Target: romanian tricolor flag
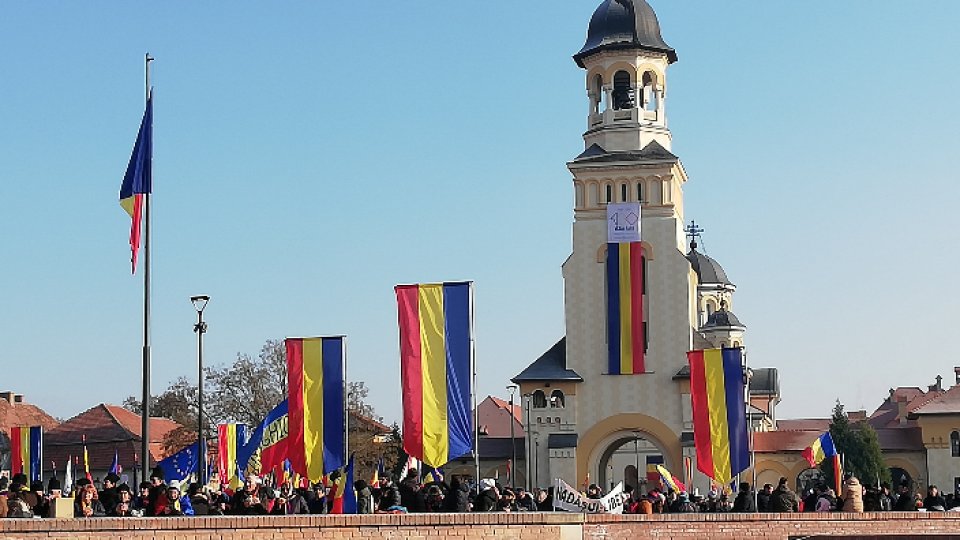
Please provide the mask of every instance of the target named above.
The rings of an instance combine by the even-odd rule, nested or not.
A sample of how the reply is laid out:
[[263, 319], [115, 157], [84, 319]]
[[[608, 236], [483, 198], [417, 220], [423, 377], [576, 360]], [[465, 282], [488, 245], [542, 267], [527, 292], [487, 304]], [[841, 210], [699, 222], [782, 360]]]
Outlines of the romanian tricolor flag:
[[842, 469], [840, 456], [836, 449], [831, 435], [828, 431], [818, 437], [811, 445], [802, 451], [801, 455], [813, 468], [826, 459], [831, 460], [835, 481], [836, 493], [841, 493], [842, 481]]
[[688, 353], [695, 444], [698, 470], [722, 485], [728, 483], [739, 473], [749, 467], [750, 459], [745, 410], [744, 387], [744, 374], [742, 364], [742, 354], [739, 348], [692, 351]]
[[148, 99], [136, 141], [119, 193], [120, 205], [132, 218], [129, 242], [130, 242], [132, 271], [135, 272], [140, 242], [141, 215], [143, 206], [143, 197], [151, 193], [152, 185], [152, 91]]
[[685, 485], [662, 465], [658, 464], [654, 466], [657, 471], [661, 481], [665, 487], [666, 487], [670, 490], [678, 493], [687, 491]]
[[646, 474], [647, 482], [652, 485], [656, 485], [660, 480], [661, 474], [657, 467], [659, 465], [663, 465], [664, 459], [662, 455], [648, 455], [646, 458]]
[[374, 469], [371, 480], [370, 486], [374, 488], [379, 488], [381, 479], [385, 478], [385, 469], [383, 457], [378, 458], [377, 466]]
[[231, 423], [218, 425], [218, 471], [221, 485], [237, 489], [241, 480], [242, 471], [238, 470], [238, 449], [242, 448], [246, 442], [246, 425]]
[[619, 375], [644, 373], [645, 342], [643, 318], [643, 251], [641, 242], [607, 243], [607, 303], [608, 317], [607, 321], [609, 373]]
[[42, 481], [41, 467], [42, 439], [42, 426], [36, 426], [32, 427], [12, 427], [10, 435], [11, 461], [11, 474], [25, 473], [31, 481]]
[[473, 436], [470, 401], [471, 396], [472, 284], [468, 282], [403, 285], [395, 287], [398, 302], [403, 410], [403, 446], [406, 453], [432, 467], [439, 467], [469, 452], [472, 448]]
[[287, 445], [287, 456], [294, 471], [308, 478], [310, 482], [317, 482], [327, 473], [344, 466], [344, 435], [346, 427], [345, 418], [344, 337], [292, 338], [286, 339], [288, 378], [289, 430]]
[[85, 477], [92, 482], [93, 480], [89, 465], [89, 458], [85, 440], [85, 435], [82, 436], [83, 448], [83, 453], [84, 467]]

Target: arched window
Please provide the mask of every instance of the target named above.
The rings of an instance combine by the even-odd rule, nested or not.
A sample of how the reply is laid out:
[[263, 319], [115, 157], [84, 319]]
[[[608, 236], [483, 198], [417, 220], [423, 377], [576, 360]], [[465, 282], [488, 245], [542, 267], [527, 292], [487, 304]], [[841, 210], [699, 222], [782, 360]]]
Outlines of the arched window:
[[564, 395], [562, 391], [558, 389], [552, 391], [550, 401], [551, 408], [564, 408], [565, 404], [565, 400]]
[[594, 114], [598, 114], [602, 110], [601, 106], [604, 100], [604, 94], [602, 81], [602, 77], [599, 75], [597, 75], [594, 80], [593, 92], [595, 93], [595, 100], [593, 104], [593, 110]]
[[611, 184], [607, 184], [605, 188], [605, 196], [606, 194], [605, 203], [609, 203], [613, 202], [613, 187]]
[[532, 398], [533, 404], [531, 405], [535, 408], [546, 408], [547, 405], [545, 393], [541, 390], [537, 390], [533, 393]]
[[622, 184], [621, 187], [621, 202], [627, 202], [628, 198], [628, 188], [627, 184]]
[[951, 431], [950, 439], [951, 443], [951, 453], [952, 457], [960, 457], [960, 431]]
[[631, 80], [628, 72], [622, 70], [615, 73], [614, 78], [614, 86], [612, 96], [614, 109], [619, 110], [634, 108], [634, 103], [633, 92], [631, 88]]
[[637, 201], [639, 202], [643, 202], [643, 184], [642, 182], [638, 182], [636, 186], [636, 191]]
[[642, 75], [642, 108], [647, 111], [656, 111], [657, 109], [656, 78], [655, 73], [648, 71]]

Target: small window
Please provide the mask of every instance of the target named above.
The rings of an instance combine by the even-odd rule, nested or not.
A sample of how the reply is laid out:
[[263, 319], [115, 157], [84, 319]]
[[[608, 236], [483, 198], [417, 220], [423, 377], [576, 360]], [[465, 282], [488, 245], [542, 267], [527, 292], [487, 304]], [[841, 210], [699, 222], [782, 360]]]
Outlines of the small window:
[[631, 87], [631, 79], [629, 73], [621, 70], [615, 73], [613, 81], [614, 85], [612, 94], [613, 108], [617, 110], [621, 110], [634, 108], [634, 101], [633, 90]]
[[641, 271], [642, 275], [641, 284], [642, 294], [647, 294], [647, 283], [649, 280], [647, 273], [647, 261], [645, 256], [641, 256]]
[[537, 416], [539, 417], [537, 417], [537, 422], [538, 424], [542, 424], [542, 417]]
[[547, 405], [545, 393], [541, 390], [537, 390], [532, 394], [533, 408], [546, 408]]
[[621, 187], [621, 202], [627, 202], [628, 198], [628, 188], [626, 184], [622, 184]]
[[560, 424], [560, 417], [555, 417], [555, 423]]
[[643, 183], [639, 181], [636, 185], [636, 191], [637, 201], [639, 202], [643, 202]]
[[960, 457], [960, 431], [955, 430], [951, 433], [950, 437], [951, 445], [951, 453], [952, 457]]
[[559, 408], [561, 409], [565, 407], [565, 400], [563, 392], [560, 390], [554, 390], [551, 394], [550, 401], [551, 408]]
[[613, 202], [613, 186], [609, 184], [607, 185], [606, 186], [606, 191], [605, 196], [606, 194], [605, 202], [609, 203]]

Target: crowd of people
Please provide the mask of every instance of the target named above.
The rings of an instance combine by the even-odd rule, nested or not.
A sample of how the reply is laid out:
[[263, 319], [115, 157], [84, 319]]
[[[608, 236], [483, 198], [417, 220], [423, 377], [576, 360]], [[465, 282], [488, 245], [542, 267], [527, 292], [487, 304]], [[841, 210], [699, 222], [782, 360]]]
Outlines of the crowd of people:
[[[165, 482], [162, 469], [154, 469], [149, 480], [132, 489], [115, 474], [106, 475], [99, 489], [86, 477], [78, 480], [70, 493], [64, 493], [58, 478], [51, 478], [46, 487], [40, 481], [28, 482], [25, 475], [19, 474], [10, 479], [0, 477], [0, 517], [13, 518], [52, 517], [51, 509], [56, 499], [72, 497], [75, 518], [216, 515], [277, 515], [330, 513], [334, 508], [334, 486], [318, 484], [308, 487], [296, 487], [286, 480], [273, 489], [257, 475], [248, 475], [242, 485], [235, 490], [206, 487], [193, 482], [184, 490], [178, 481]], [[893, 493], [885, 483], [875, 487], [864, 487], [855, 476], [847, 475], [841, 494], [822, 484], [799, 495], [791, 490], [783, 477], [776, 488], [767, 483], [758, 493], [753, 491], [749, 483], [741, 483], [735, 497], [713, 490], [705, 496], [655, 489], [645, 492], [627, 485], [623, 513], [639, 514], [718, 512], [773, 512], [960, 511], [960, 497], [943, 496], [936, 486], [929, 486], [926, 497], [913, 493], [907, 485], [901, 485]], [[358, 513], [498, 512], [553, 511], [553, 489], [506, 488], [493, 479], [484, 479], [475, 487], [471, 478], [459, 476], [423, 483], [416, 469], [410, 469], [399, 482], [386, 477], [372, 486], [361, 480], [354, 483]], [[598, 499], [605, 495], [599, 486], [591, 485], [584, 491], [587, 498]]]

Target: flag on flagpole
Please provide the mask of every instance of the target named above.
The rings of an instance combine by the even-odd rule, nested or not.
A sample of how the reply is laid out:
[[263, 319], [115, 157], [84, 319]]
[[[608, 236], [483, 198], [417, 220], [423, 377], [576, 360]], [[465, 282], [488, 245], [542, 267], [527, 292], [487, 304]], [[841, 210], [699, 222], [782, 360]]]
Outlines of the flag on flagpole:
[[644, 373], [645, 340], [643, 321], [643, 251], [641, 242], [626, 242], [622, 243], [607, 243], [607, 270], [608, 350], [609, 374], [625, 375]]
[[115, 454], [109, 470], [109, 472], [115, 474], [119, 475], [120, 469], [118, 459], [118, 452], [115, 448]]
[[419, 471], [422, 467], [421, 461], [409, 454], [404, 466], [403, 470], [401, 471], [399, 481], [403, 481], [408, 475], [410, 470], [415, 470]]
[[238, 484], [243, 472], [238, 470], [238, 449], [242, 448], [246, 442], [246, 428], [244, 424], [231, 423], [218, 425], [218, 475], [222, 486]]
[[686, 492], [686, 487], [682, 482], [666, 469], [663, 465], [657, 464], [655, 468], [659, 475], [664, 485], [671, 490], [675, 492]]
[[89, 460], [87, 448], [86, 443], [85, 435], [82, 436], [83, 448], [84, 471], [86, 479], [92, 482], [93, 480], [90, 470], [89, 465]]
[[693, 350], [688, 353], [694, 435], [698, 469], [710, 478], [721, 484], [726, 484], [751, 464], [745, 412], [744, 387], [744, 377], [741, 348]]
[[12, 427], [10, 432], [11, 466], [11, 474], [23, 473], [32, 481], [42, 481], [41, 475], [42, 454], [42, 426], [21, 427]]
[[344, 451], [344, 434], [346, 427], [344, 409], [345, 400], [344, 387], [344, 337], [291, 338], [285, 339], [287, 358], [289, 417], [289, 429], [287, 455], [295, 471], [307, 477], [312, 482], [318, 481], [328, 472], [343, 467]]
[[444, 476], [442, 468], [431, 468], [425, 475], [423, 481], [424, 484], [435, 483], [443, 482]]
[[149, 96], [133, 150], [119, 193], [120, 205], [131, 217], [130, 243], [132, 272], [135, 273], [137, 260], [140, 244], [143, 201], [143, 197], [151, 193], [152, 183], [152, 91]]
[[345, 472], [345, 482], [343, 500], [343, 505], [342, 509], [344, 514], [358, 514], [358, 508], [357, 495], [354, 486], [354, 457], [351, 453]]
[[64, 480], [62, 488], [62, 492], [68, 496], [72, 495], [73, 479], [72, 464], [73, 456], [68, 456], [65, 472]]
[[288, 432], [288, 400], [285, 399], [270, 411], [258, 427], [254, 429], [252, 434], [242, 447], [237, 449], [237, 460], [238, 474], [242, 477], [249, 471], [256, 474], [271, 470], [287, 458], [286, 447]]
[[813, 443], [801, 452], [801, 455], [813, 468], [825, 459], [832, 457], [837, 454], [831, 435], [828, 431], [819, 436]]
[[371, 480], [370, 486], [373, 488], [379, 488], [381, 479], [385, 477], [384, 463], [383, 456], [378, 459], [377, 465], [374, 469]]
[[432, 467], [439, 467], [471, 451], [473, 443], [473, 431], [470, 405], [472, 381], [472, 284], [468, 282], [402, 285], [395, 287], [398, 304], [403, 410], [403, 445], [405, 452]]

